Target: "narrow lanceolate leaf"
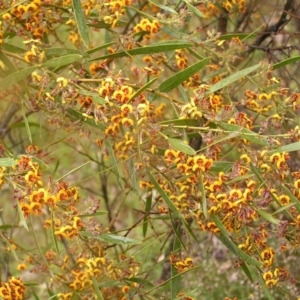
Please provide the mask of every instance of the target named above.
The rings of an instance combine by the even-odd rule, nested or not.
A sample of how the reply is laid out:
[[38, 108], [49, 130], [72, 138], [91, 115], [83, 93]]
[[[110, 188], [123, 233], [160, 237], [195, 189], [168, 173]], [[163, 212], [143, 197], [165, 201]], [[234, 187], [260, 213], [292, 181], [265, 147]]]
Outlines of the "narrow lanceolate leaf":
[[45, 50], [44, 50], [47, 57], [56, 56], [63, 56], [72, 54], [76, 54], [80, 55], [81, 53], [80, 51], [76, 49], [60, 48], [45, 48]]
[[78, 28], [79, 33], [83, 41], [86, 48], [89, 48], [90, 41], [89, 40], [88, 30], [84, 13], [82, 9], [81, 2], [80, 0], [73, 0], [73, 5], [75, 17]]
[[145, 237], [147, 233], [148, 229], [148, 223], [149, 219], [148, 214], [150, 212], [152, 204], [152, 195], [150, 192], [150, 195], [146, 198], [145, 209], [145, 215], [143, 223], [143, 237]]
[[234, 254], [245, 262], [249, 264], [257, 267], [261, 267], [261, 263], [244, 252], [231, 240], [226, 229], [222, 223], [216, 215], [211, 215], [212, 220], [215, 222], [216, 226], [220, 229], [221, 233], [220, 236], [217, 236], [220, 241]]
[[207, 93], [213, 93], [239, 80], [245, 76], [256, 70], [260, 67], [260, 64], [259, 64], [254, 65], [254, 66], [246, 68], [231, 75], [223, 79], [214, 85], [212, 87]]
[[274, 70], [285, 66], [289, 64], [292, 64], [300, 60], [300, 56], [294, 56], [296, 57], [289, 58], [281, 61], [277, 63], [272, 66]]
[[71, 54], [69, 55], [68, 55], [56, 58], [50, 60], [45, 62], [38, 66], [34, 66], [19, 70], [9, 75], [0, 81], [0, 90], [5, 89], [14, 84], [15, 84], [24, 79], [37, 69], [39, 66], [46, 67], [59, 67], [68, 65], [82, 58], [82, 56], [78, 54]]
[[270, 290], [266, 285], [265, 281], [261, 275], [260, 273], [258, 277], [258, 278], [262, 288], [265, 295], [268, 300], [275, 300], [273, 296], [271, 295]]
[[159, 3], [159, 2], [153, 0], [149, 0], [149, 2], [162, 9], [163, 10], [164, 10], [177, 15], [178, 13], [173, 9], [169, 7]]
[[300, 150], [300, 142], [297, 142], [293, 143], [279, 147], [275, 149], [268, 152], [270, 154], [285, 152], [291, 152]]
[[202, 174], [201, 173], [199, 177], [200, 181], [200, 189], [202, 196], [202, 210], [205, 218], [207, 219], [208, 216], [207, 205], [206, 195], [204, 186]]
[[0, 81], [0, 90], [1, 90], [5, 89], [14, 84], [17, 83], [28, 76], [29, 75], [38, 68], [35, 66], [32, 67], [29, 67], [25, 69], [19, 70], [9, 75]]
[[121, 188], [122, 188], [123, 185], [122, 182], [118, 166], [118, 161], [116, 157], [115, 156], [114, 151], [110, 142], [109, 141], [105, 141], [105, 145], [107, 150], [109, 154], [110, 160], [113, 167], [113, 170], [116, 176], [118, 182]]
[[76, 61], [77, 61], [82, 58], [82, 56], [78, 54], [71, 54], [67, 55], [52, 59], [45, 62], [40, 65], [43, 67], [48, 67], [46, 68], [52, 67], [57, 68], [71, 64]]
[[104, 299], [99, 289], [98, 281], [93, 275], [92, 277], [93, 289], [97, 297], [97, 300], [104, 300]]
[[24, 111], [22, 112], [24, 121], [25, 124], [28, 137], [29, 140], [31, 144], [33, 144], [31, 132], [27, 117], [26, 118], [26, 114], [24, 112]]
[[263, 137], [256, 133], [248, 129], [235, 124], [230, 124], [223, 122], [219, 122], [218, 125], [225, 130], [228, 131], [239, 133], [240, 136], [245, 139], [248, 140], [253, 143], [265, 146], [268, 146], [269, 144], [266, 139], [267, 138]]
[[145, 90], [153, 84], [158, 78], [157, 77], [153, 79], [148, 82], [138, 90], [131, 96], [129, 101], [130, 101], [134, 99], [139, 95]]
[[16, 163], [14, 159], [10, 158], [0, 158], [0, 167], [11, 167], [15, 165], [16, 165]]
[[175, 74], [162, 83], [159, 87], [159, 91], [162, 92], [167, 92], [173, 89], [193, 75], [204, 67], [206, 66], [206, 65], [210, 60], [210, 58], [206, 58], [185, 69]]
[[196, 151], [186, 143], [183, 141], [179, 139], [172, 138], [168, 138], [168, 142], [177, 150], [189, 155], [195, 155], [196, 153]]
[[21, 224], [28, 232], [29, 230], [29, 229], [26, 221], [21, 208], [19, 201], [17, 201], [17, 204], [19, 216]]
[[259, 209], [256, 209], [256, 210], [260, 216], [269, 222], [273, 224], [274, 224], [278, 225], [280, 221], [279, 220], [275, 218], [271, 215], [264, 211]]
[[284, 185], [282, 185], [282, 186], [286, 193], [288, 195], [295, 206], [299, 214], [300, 214], [300, 205], [299, 201], [293, 194], [290, 190], [289, 188]]
[[190, 11], [200, 18], [205, 18], [205, 15], [198, 9], [194, 6], [189, 3], [188, 1], [184, 0], [185, 3]]
[[193, 46], [190, 42], [182, 40], [173, 40], [171, 41], [167, 41], [161, 42], [146, 46], [132, 49], [125, 51], [118, 52], [100, 57], [90, 60], [90, 61], [115, 58], [122, 57], [130, 55], [130, 56], [135, 55], [141, 55], [157, 53], [162, 52], [170, 51], [178, 49], [182, 49], [187, 48]]
[[137, 240], [126, 237], [120, 236], [113, 234], [101, 234], [96, 238], [102, 240], [108, 243], [117, 244], [140, 244], [141, 242]]
[[95, 52], [102, 50], [100, 49], [105, 49], [116, 43], [117, 42], [114, 41], [107, 43], [97, 47], [90, 49], [87, 51], [86, 52], [87, 54], [91, 54]]
[[169, 208], [174, 214], [174, 217], [180, 217], [182, 220], [182, 218], [179, 212], [174, 204], [165, 192], [161, 187], [157, 181], [154, 177], [152, 173], [150, 171], [148, 172], [150, 180], [153, 184], [155, 188], [161, 196], [164, 201], [165, 201]]

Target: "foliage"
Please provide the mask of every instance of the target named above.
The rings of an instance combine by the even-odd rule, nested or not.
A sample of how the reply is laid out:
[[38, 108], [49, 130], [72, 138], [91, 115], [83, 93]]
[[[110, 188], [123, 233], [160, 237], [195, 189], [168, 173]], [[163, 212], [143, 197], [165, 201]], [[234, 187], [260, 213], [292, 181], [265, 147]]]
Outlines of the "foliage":
[[294, 299], [300, 297], [298, 271], [295, 266], [300, 240], [300, 173], [297, 152], [300, 148], [299, 106], [300, 102], [299, 84], [296, 75], [299, 60], [297, 35], [291, 35], [299, 26], [295, 0], [286, 0], [280, 5], [271, 1], [223, 0], [212, 1], [172, 0], [167, 2], [123, 0], [35, 0], [31, 1], [0, 1], [0, 88], [2, 117], [0, 127], [1, 244], [1, 277], [0, 296], [4, 299], [198, 299]]

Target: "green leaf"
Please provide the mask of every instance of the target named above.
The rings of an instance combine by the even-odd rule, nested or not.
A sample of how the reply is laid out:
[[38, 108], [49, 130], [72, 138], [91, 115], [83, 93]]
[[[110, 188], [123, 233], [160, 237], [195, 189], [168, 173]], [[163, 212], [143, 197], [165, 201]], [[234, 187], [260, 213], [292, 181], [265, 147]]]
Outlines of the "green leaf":
[[141, 242], [137, 240], [126, 237], [116, 235], [112, 234], [102, 234], [98, 236], [97, 235], [97, 239], [99, 239], [108, 243], [117, 244], [128, 244], [126, 245], [133, 244], [140, 244]]
[[296, 57], [292, 57], [281, 61], [277, 63], [272, 65], [273, 70], [275, 70], [279, 68], [283, 67], [289, 64], [292, 64], [300, 60], [300, 56], [294, 56]]
[[289, 196], [291, 200], [294, 204], [299, 214], [300, 214], [300, 205], [299, 201], [287, 187], [287, 186], [283, 184], [282, 187], [285, 191], [288, 196]]
[[110, 42], [94, 48], [87, 51], [86, 52], [87, 54], [91, 54], [98, 51], [103, 49], [106, 48], [107, 48], [116, 43], [115, 41], [111, 42]]
[[211, 167], [210, 171], [214, 172], [218, 172], [218, 173], [223, 171], [225, 173], [227, 172], [232, 168], [233, 164], [232, 162], [218, 161], [216, 162], [214, 162], [212, 167]]
[[267, 287], [263, 278], [260, 273], [258, 277], [258, 278], [264, 293], [268, 300], [275, 300], [271, 294], [269, 288]]
[[79, 33], [83, 41], [86, 48], [89, 48], [90, 41], [89, 40], [88, 29], [86, 23], [86, 19], [84, 13], [82, 9], [81, 2], [80, 0], [72, 0], [76, 22], [76, 25], [77, 23]]
[[202, 209], [205, 219], [207, 219], [208, 218], [207, 203], [206, 195], [204, 186], [202, 174], [199, 175], [200, 183], [200, 189], [202, 197]]
[[97, 92], [93, 92], [81, 89], [80, 88], [79, 93], [83, 95], [92, 97], [93, 101], [97, 103], [98, 104], [102, 105], [103, 104], [107, 104], [108, 102], [108, 101], [101, 97]]
[[35, 66], [31, 67], [29, 67], [25, 69], [19, 70], [9, 75], [0, 81], [0, 89], [1, 90], [5, 89], [18, 82], [25, 78], [38, 68]]
[[113, 167], [113, 170], [116, 176], [118, 182], [121, 188], [122, 188], [123, 185], [122, 182], [118, 166], [118, 162], [115, 156], [114, 151], [112, 147], [111, 142], [108, 140], [105, 141], [105, 146], [109, 154], [110, 160]]
[[141, 55], [157, 53], [162, 52], [170, 51], [178, 49], [182, 49], [187, 48], [193, 46], [190, 42], [182, 40], [173, 40], [171, 41], [166, 41], [152, 44], [147, 46], [131, 49], [127, 51], [123, 51], [114, 53], [90, 60], [91, 61], [116, 58], [121, 57], [122, 57], [130, 55], [130, 56], [135, 55]]
[[255, 209], [258, 213], [262, 217], [269, 222], [273, 224], [274, 224], [278, 225], [280, 222], [281, 221], [275, 218], [271, 215], [264, 211], [259, 209]]
[[175, 219], [177, 217], [183, 219], [180, 213], [177, 209], [173, 202], [171, 200], [165, 192], [161, 187], [154, 177], [150, 171], [148, 171], [149, 176], [150, 180], [153, 184], [155, 188], [161, 196], [169, 208], [174, 214]]
[[22, 211], [21, 208], [19, 201], [17, 201], [18, 212], [21, 224], [28, 232], [29, 230], [29, 229], [26, 221]]
[[71, 119], [75, 120], [79, 120], [84, 123], [94, 127], [100, 128], [101, 130], [105, 130], [106, 128], [107, 127], [103, 124], [98, 122], [97, 125], [94, 120], [88, 119], [85, 118], [82, 114], [82, 113], [76, 110], [68, 108], [70, 109], [67, 110], [68, 114], [68, 117]]
[[4, 225], [0, 225], [0, 230], [5, 230], [10, 229], [15, 227], [15, 226], [8, 224], [2, 224]]
[[51, 209], [51, 235], [55, 248], [57, 255], [59, 252], [58, 244], [57, 239], [57, 237], [55, 233], [53, 232], [55, 232], [55, 228], [54, 215], [53, 211]]
[[157, 2], [153, 0], [151, 0], [147, 1], [162, 9], [163, 10], [167, 11], [174, 14], [178, 15], [178, 13], [173, 9], [169, 7], [162, 4], [158, 3]]
[[261, 267], [261, 263], [244, 252], [231, 240], [226, 229], [222, 223], [216, 215], [211, 215], [212, 220], [215, 222], [216, 226], [220, 229], [221, 233], [220, 236], [216, 235], [217, 238], [234, 254], [245, 262], [249, 264], [257, 267]]
[[195, 155], [196, 153], [196, 151], [185, 142], [179, 139], [172, 138], [168, 138], [168, 142], [177, 150], [187, 154], [190, 155]]
[[71, 54], [75, 54], [80, 55], [81, 53], [82, 52], [76, 49], [60, 48], [45, 48], [44, 50], [47, 57], [52, 56], [65, 56]]
[[17, 164], [14, 159], [10, 158], [0, 158], [0, 167], [11, 167]]
[[92, 277], [93, 289], [96, 295], [98, 300], [104, 300], [104, 298], [102, 296], [101, 292], [100, 292], [97, 280], [93, 275]]
[[22, 113], [24, 122], [25, 124], [28, 137], [29, 140], [31, 144], [33, 144], [31, 132], [29, 125], [28, 120], [24, 111]]
[[106, 214], [109, 212], [105, 211], [96, 211], [95, 213], [89, 214], [82, 214], [78, 216], [82, 218], [87, 217], [94, 217]]
[[210, 60], [210, 58], [208, 57], [183, 70], [179, 72], [178, 72], [163, 82], [158, 88], [160, 92], [168, 92], [186, 80], [201, 69], [206, 66], [206, 65]]
[[171, 120], [168, 120], [159, 122], [158, 124], [165, 125], [171, 124], [181, 126], [194, 127], [198, 127], [199, 125], [199, 120], [193, 119], [175, 119]]
[[150, 86], [158, 79], [157, 77], [153, 79], [148, 82], [142, 87], [137, 91], [130, 97], [129, 102], [134, 99], [139, 95]]
[[5, 50], [5, 51], [9, 53], [24, 54], [26, 51], [26, 49], [22, 48], [12, 44], [10, 44], [6, 42], [0, 46]]
[[233, 38], [238, 38], [244, 41], [249, 38], [255, 37], [258, 35], [254, 33], [234, 33], [232, 34], [226, 34], [222, 35], [217, 39], [220, 40], [231, 40]]
[[246, 263], [244, 261], [241, 265], [242, 268], [244, 272], [250, 281], [253, 282], [253, 279], [250, 271]]
[[147, 233], [148, 227], [148, 220], [149, 218], [148, 214], [150, 211], [152, 204], [152, 195], [150, 192], [150, 195], [146, 198], [145, 209], [145, 215], [143, 223], [143, 237], [145, 237]]
[[203, 18], [205, 18], [205, 15], [198, 9], [194, 6], [189, 3], [188, 1], [184, 0], [183, 2], [187, 5], [188, 9], [192, 12], [197, 16], [202, 19]]
[[231, 75], [225, 78], [218, 82], [214, 85], [211, 88], [211, 89], [206, 93], [209, 94], [213, 93], [221, 89], [246, 76], [252, 72], [258, 69], [261, 65], [262, 64], [256, 64], [256, 65], [246, 68]]
[[84, 163], [77, 167], [72, 169], [72, 170], [68, 172], [58, 179], [55, 181], [58, 182], [62, 180], [68, 176], [72, 174], [88, 164], [92, 162], [93, 161], [88, 161]]
[[127, 282], [134, 282], [140, 284], [138, 285], [142, 285], [146, 287], [154, 287], [154, 285], [149, 281], [141, 278], [133, 277], [131, 278], [125, 278], [124, 280]]
[[51, 68], [57, 68], [71, 64], [74, 62], [75, 62], [82, 58], [82, 55], [76, 54], [69, 54], [67, 55], [51, 59], [41, 64], [42, 67]]
[[35, 286], [39, 286], [40, 284], [41, 283], [33, 282], [24, 282], [24, 285], [27, 287]]
[[300, 150], [300, 142], [295, 142], [293, 143], [279, 147], [275, 149], [268, 152], [270, 154], [285, 152], [291, 152]]
[[236, 132], [243, 138], [253, 143], [265, 146], [268, 146], [269, 144], [266, 139], [266, 138], [248, 129], [235, 124], [230, 124], [223, 122], [218, 122], [218, 125], [222, 128], [227, 131]]

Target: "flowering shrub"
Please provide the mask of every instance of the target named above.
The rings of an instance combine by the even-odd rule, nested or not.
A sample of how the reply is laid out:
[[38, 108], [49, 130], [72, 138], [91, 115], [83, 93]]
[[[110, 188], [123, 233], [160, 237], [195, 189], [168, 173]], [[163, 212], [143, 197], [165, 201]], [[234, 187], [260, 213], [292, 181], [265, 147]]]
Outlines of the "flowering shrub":
[[[35, 0], [16, 2], [0, 1], [0, 88], [2, 115], [0, 122], [0, 186], [4, 195], [1, 201], [1, 275], [0, 296], [4, 299], [160, 299], [237, 299], [246, 295], [233, 288], [213, 295], [190, 276], [200, 277], [202, 283], [211, 272], [221, 278], [222, 267], [206, 270], [202, 252], [217, 251], [222, 257], [215, 263], [230, 262], [225, 274], [237, 275], [255, 299], [299, 298], [297, 272], [291, 258], [300, 245], [300, 169], [296, 151], [300, 150], [299, 108], [300, 104], [299, 82], [293, 73], [300, 56], [294, 56], [296, 38], [291, 34], [298, 25], [291, 22], [297, 12], [294, 2], [289, 0], [279, 7], [268, 1], [260, 6], [257, 1], [235, 0], [199, 1], [169, 1], [168, 5], [154, 1], [111, 0]], [[262, 15], [269, 19], [266, 28], [259, 27]]]

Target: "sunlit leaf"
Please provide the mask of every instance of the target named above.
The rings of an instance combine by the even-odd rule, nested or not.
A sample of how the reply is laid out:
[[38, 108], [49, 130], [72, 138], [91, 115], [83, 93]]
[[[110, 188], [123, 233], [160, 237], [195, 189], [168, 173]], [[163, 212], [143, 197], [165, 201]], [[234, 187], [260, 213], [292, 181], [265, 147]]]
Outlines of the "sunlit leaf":
[[108, 243], [117, 244], [139, 244], [142, 242], [140, 241], [126, 237], [122, 236], [120, 236], [113, 234], [112, 234], [105, 233], [100, 235], [96, 238], [102, 240]]
[[99, 289], [99, 287], [97, 279], [93, 276], [92, 275], [93, 291], [94, 291], [96, 295], [98, 300], [104, 300], [104, 299]]
[[172, 138], [168, 138], [168, 142], [177, 150], [187, 154], [190, 155], [195, 155], [196, 153], [196, 151], [186, 143], [183, 141], [179, 139]]
[[182, 1], [185, 2], [185, 3], [190, 11], [200, 18], [203, 19], [201, 18], [205, 18], [205, 15], [196, 7], [191, 4], [186, 0]]
[[0, 167], [11, 167], [17, 164], [15, 160], [12, 158], [0, 158]]
[[118, 182], [121, 188], [123, 186], [119, 169], [118, 165], [118, 161], [116, 157], [115, 156], [114, 151], [110, 142], [111, 141], [105, 141], [105, 145], [107, 150], [109, 154], [110, 160], [113, 167], [113, 170], [116, 176]]
[[268, 146], [269, 144], [266, 139], [266, 138], [248, 129], [235, 124], [230, 124], [223, 122], [218, 122], [218, 125], [225, 130], [238, 133], [241, 137], [253, 143], [265, 146]]
[[19, 201], [17, 201], [18, 212], [20, 220], [21, 225], [28, 231], [29, 231], [29, 229], [26, 221], [21, 208]]
[[9, 75], [0, 81], [0, 90], [5, 89], [27, 77], [29, 75], [38, 68], [35, 66], [31, 67], [30, 67], [20, 70], [19, 70]]
[[146, 198], [145, 209], [145, 215], [143, 223], [143, 237], [145, 237], [147, 233], [148, 227], [148, 223], [149, 217], [147, 215], [150, 211], [152, 204], [152, 193], [150, 193], [150, 195]]
[[81, 89], [80, 88], [79, 93], [86, 96], [90, 96], [93, 100], [95, 102], [98, 104], [107, 104], [108, 102], [108, 101], [101, 97], [97, 92], [93, 92]]
[[203, 177], [201, 173], [199, 176], [199, 178], [200, 188], [202, 200], [202, 209], [204, 217], [207, 219], [208, 215], [207, 207], [207, 203], [206, 194], [203, 181]]
[[178, 13], [173, 9], [169, 7], [158, 2], [153, 0], [149, 0], [149, 2], [162, 9], [163, 10], [164, 10], [177, 15]]
[[280, 222], [281, 221], [275, 218], [271, 215], [264, 211], [259, 209], [255, 209], [258, 213], [259, 214], [266, 220], [271, 223], [274, 224], [278, 225]]
[[140, 285], [144, 285], [146, 287], [154, 287], [154, 285], [149, 281], [142, 278], [134, 277], [130, 277], [132, 278], [128, 278], [124, 279], [125, 281], [138, 283]]
[[81, 214], [78, 216], [83, 218], [86, 217], [94, 217], [106, 214], [109, 212], [105, 211], [96, 211], [95, 213], [87, 214]]
[[129, 101], [133, 100], [134, 99], [149, 87], [159, 78], [155, 77], [157, 78], [154, 78], [148, 82], [138, 90], [130, 97]]
[[292, 57], [281, 61], [275, 64], [273, 64], [272, 68], [275, 70], [279, 68], [283, 67], [290, 64], [294, 64], [296, 62], [300, 60], [300, 56], [294, 56], [296, 57]]
[[167, 41], [155, 43], [151, 45], [151, 44], [146, 46], [132, 49], [125, 51], [118, 52], [93, 59], [90, 61], [98, 60], [109, 59], [127, 56], [138, 55], [150, 54], [169, 51], [191, 47], [192, 45], [190, 42], [181, 40], [173, 40], [171, 41]]
[[74, 54], [81, 55], [82, 53], [82, 52], [76, 49], [60, 48], [45, 48], [45, 53], [47, 57], [50, 56], [65, 56], [70, 54]]
[[88, 28], [86, 24], [86, 18], [83, 11], [80, 0], [72, 0], [76, 22], [78, 29], [80, 35], [83, 41], [86, 48], [89, 48], [90, 44], [88, 30]]
[[261, 64], [256, 64], [256, 65], [246, 68], [231, 75], [221, 80], [211, 87], [208, 93], [210, 94], [215, 92], [237, 81], [251, 73], [260, 68]]
[[179, 212], [176, 207], [172, 201], [161, 187], [151, 172], [150, 171], [148, 172], [150, 180], [151, 181], [155, 188], [161, 196], [169, 208], [174, 214], [174, 217], [178, 217], [182, 218]]
[[300, 149], [300, 142], [295, 142], [293, 143], [279, 147], [275, 149], [268, 152], [270, 154], [278, 153], [287, 152], [299, 151]]
[[245, 262], [249, 264], [257, 267], [261, 267], [261, 263], [244, 252], [239, 248], [238, 247], [230, 238], [227, 231], [222, 223], [216, 215], [211, 215], [212, 220], [215, 222], [216, 226], [220, 229], [221, 233], [219, 236], [217, 234], [217, 238], [234, 254]]
[[161, 84], [158, 88], [160, 92], [167, 92], [178, 86], [180, 84], [196, 73], [204, 67], [206, 66], [206, 65], [210, 60], [210, 58], [206, 58], [185, 69], [177, 73], [170, 77]]
[[292, 201], [296, 208], [299, 214], [300, 214], [300, 203], [299, 201], [293, 194], [287, 186], [283, 184], [282, 187], [285, 191], [288, 196], [289, 196], [291, 201]]
[[70, 54], [63, 56], [51, 59], [51, 60], [46, 61], [40, 65], [43, 67], [50, 68], [58, 68], [60, 67], [69, 65], [81, 59], [82, 57], [82, 55], [76, 54]]

